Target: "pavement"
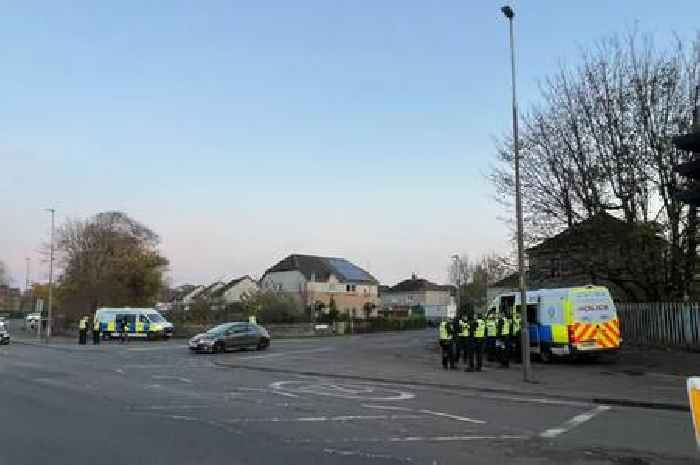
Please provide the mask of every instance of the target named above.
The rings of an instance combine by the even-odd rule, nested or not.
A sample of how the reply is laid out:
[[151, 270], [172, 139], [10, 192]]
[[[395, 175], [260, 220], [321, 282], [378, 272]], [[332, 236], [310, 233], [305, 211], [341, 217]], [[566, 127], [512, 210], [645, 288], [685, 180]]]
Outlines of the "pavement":
[[452, 463], [635, 464], [697, 463], [698, 457], [685, 397], [685, 375], [693, 370], [692, 353], [675, 369], [661, 362], [668, 354], [632, 349], [616, 363], [533, 364], [537, 384], [523, 383], [518, 364], [504, 370], [490, 365], [482, 373], [442, 370], [433, 330], [326, 338], [275, 340], [267, 351], [201, 355], [190, 353], [183, 341], [112, 343], [82, 346], [59, 339], [46, 346], [31, 339], [0, 347], [0, 407], [4, 429], [0, 439], [0, 463], [33, 464], [49, 460], [52, 464], [75, 463], [211, 464], [330, 463], [336, 464], [387, 463], [448, 464]]

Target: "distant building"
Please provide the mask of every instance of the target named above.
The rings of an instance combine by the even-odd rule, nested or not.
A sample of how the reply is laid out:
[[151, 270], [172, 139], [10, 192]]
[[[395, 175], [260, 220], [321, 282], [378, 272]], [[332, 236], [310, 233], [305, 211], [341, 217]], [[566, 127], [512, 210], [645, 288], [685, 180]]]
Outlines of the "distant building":
[[380, 296], [381, 300], [380, 314], [389, 317], [406, 317], [422, 313], [429, 321], [441, 321], [442, 319], [454, 317], [456, 311], [455, 294], [455, 287], [448, 285], [440, 285], [417, 277], [414, 273], [410, 279], [404, 280], [392, 287], [383, 286]]
[[265, 272], [260, 282], [260, 289], [288, 294], [293, 296], [306, 306], [322, 306], [327, 312], [332, 300], [340, 313], [345, 313], [353, 317], [362, 318], [376, 315], [375, 307], [379, 304], [378, 282], [371, 274], [343, 258], [324, 257], [309, 255], [291, 254]]
[[209, 292], [207, 296], [217, 307], [224, 306], [236, 302], [240, 302], [242, 297], [245, 295], [251, 295], [258, 291], [258, 283], [249, 276], [246, 275], [232, 280], [214, 290]]

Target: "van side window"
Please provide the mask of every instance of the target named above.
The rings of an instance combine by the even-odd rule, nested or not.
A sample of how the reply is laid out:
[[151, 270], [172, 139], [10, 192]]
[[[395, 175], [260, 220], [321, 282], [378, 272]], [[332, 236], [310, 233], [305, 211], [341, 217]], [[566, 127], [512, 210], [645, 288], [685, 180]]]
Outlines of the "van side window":
[[149, 322], [148, 318], [144, 315], [139, 315], [139, 322], [144, 323], [145, 323]]

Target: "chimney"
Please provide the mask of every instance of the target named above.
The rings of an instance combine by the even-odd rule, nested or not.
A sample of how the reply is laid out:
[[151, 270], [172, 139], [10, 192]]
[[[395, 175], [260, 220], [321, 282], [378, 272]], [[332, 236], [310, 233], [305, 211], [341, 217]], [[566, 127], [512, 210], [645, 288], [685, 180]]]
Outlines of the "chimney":
[[414, 273], [412, 273], [411, 278], [413, 280], [417, 280], [417, 275]]

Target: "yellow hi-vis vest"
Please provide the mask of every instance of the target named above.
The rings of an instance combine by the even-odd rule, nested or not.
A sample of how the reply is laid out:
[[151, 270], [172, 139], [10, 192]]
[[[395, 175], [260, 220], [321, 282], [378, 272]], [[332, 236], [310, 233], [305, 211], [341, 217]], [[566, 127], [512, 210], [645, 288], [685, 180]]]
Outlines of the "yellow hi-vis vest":
[[487, 319], [485, 323], [486, 329], [486, 335], [489, 337], [495, 337], [497, 334], [497, 321], [494, 319]]
[[459, 320], [460, 330], [459, 336], [462, 337], [469, 337], [470, 335], [470, 330], [469, 323], [465, 321], [461, 320]]
[[520, 333], [521, 329], [521, 319], [519, 315], [516, 315], [513, 320], [512, 325], [513, 323], [513, 333], [517, 335], [518, 334]]
[[98, 319], [94, 319], [93, 326], [93, 330], [95, 331], [99, 331], [100, 329], [100, 320]]
[[85, 318], [81, 318], [79, 322], [79, 329], [82, 330], [87, 329], [87, 321]]
[[476, 321], [476, 327], [474, 333], [474, 337], [478, 339], [480, 339], [484, 338], [486, 329], [486, 322], [481, 318], [477, 318]]
[[447, 324], [449, 323], [443, 321], [443, 322], [440, 323], [439, 330], [439, 339], [442, 340], [450, 340], [453, 338], [452, 337], [448, 332]]
[[510, 319], [509, 319], [505, 317], [503, 318], [502, 319], [502, 323], [501, 332], [500, 336], [509, 336], [510, 334]]

